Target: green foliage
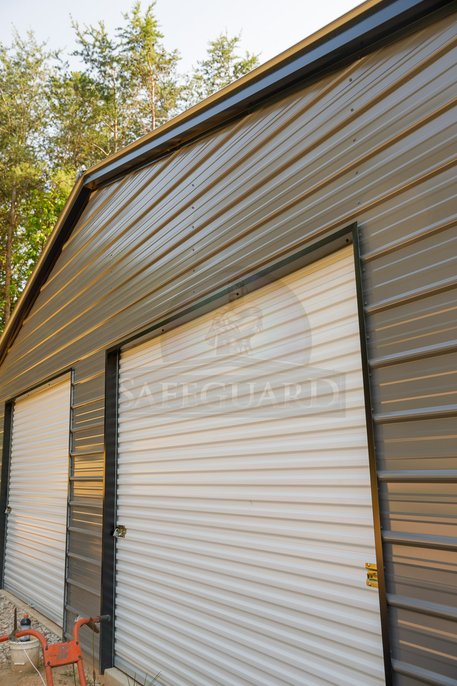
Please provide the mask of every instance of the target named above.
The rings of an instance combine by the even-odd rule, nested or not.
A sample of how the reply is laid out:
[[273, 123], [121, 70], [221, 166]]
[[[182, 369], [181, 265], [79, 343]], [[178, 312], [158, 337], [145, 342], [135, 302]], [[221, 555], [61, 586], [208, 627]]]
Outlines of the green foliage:
[[257, 65], [257, 57], [248, 53], [239, 56], [239, 35], [232, 38], [223, 33], [209, 43], [206, 57], [183, 79], [178, 76], [179, 54], [177, 50], [166, 50], [152, 2], [143, 9], [139, 0], [123, 16], [123, 22], [111, 36], [102, 20], [93, 26], [82, 26], [73, 21], [77, 46], [73, 56], [79, 57], [80, 69], [73, 69], [59, 53], [51, 53], [29, 33], [24, 37], [15, 34], [10, 46], [0, 45], [0, 331], [7, 324], [12, 309], [27, 281], [78, 175], [102, 159], [166, 122], [183, 108], [191, 106], [248, 72]]
[[102, 20], [95, 26], [87, 26], [82, 28], [75, 22], [73, 23], [79, 48], [73, 54], [80, 57], [84, 67], [82, 74], [86, 88], [82, 90], [73, 88], [73, 93], [81, 99], [90, 94], [91, 110], [95, 119], [93, 133], [95, 139], [92, 144], [100, 151], [99, 158], [115, 152], [126, 143], [126, 134], [128, 113], [126, 106], [126, 93], [128, 77], [123, 68], [123, 60], [116, 40], [108, 35], [105, 25]]
[[62, 170], [57, 170], [47, 182], [31, 191], [24, 200], [24, 207], [22, 213], [22, 220], [18, 228], [14, 249], [14, 300], [18, 296], [25, 286], [33, 268], [39, 257], [50, 233], [55, 225], [69, 195], [71, 191], [74, 181], [73, 175]]
[[130, 14], [123, 15], [126, 25], [118, 31], [120, 53], [123, 59], [124, 72], [128, 78], [129, 97], [134, 115], [138, 125], [137, 134], [142, 135], [166, 122], [176, 111], [178, 99], [182, 88], [177, 81], [177, 67], [179, 60], [178, 50], [167, 51], [162, 42], [164, 37], [159, 29], [158, 22], [154, 14], [154, 3], [150, 4], [142, 15], [141, 2], [137, 1], [134, 5]]
[[49, 105], [52, 125], [49, 135], [52, 153], [49, 163], [53, 169], [64, 170], [71, 174], [74, 178], [96, 162], [109, 154], [114, 148], [104, 106], [96, 85], [91, 77], [79, 71], [69, 71], [67, 65], [60, 64], [50, 79], [49, 88]]
[[[102, 20], [97, 25], [81, 27], [74, 22], [78, 46], [74, 54], [80, 58], [84, 66], [83, 73], [77, 75], [78, 91], [75, 87], [75, 74], [71, 74], [73, 89], [67, 102], [74, 106], [79, 101], [79, 107], [95, 120], [92, 124], [92, 140], [88, 141], [93, 154], [87, 158], [91, 162], [94, 157], [100, 159], [133, 141], [164, 123], [176, 112], [176, 104], [181, 91], [176, 71], [179, 58], [177, 50], [167, 51], [162, 42], [163, 37], [154, 14], [154, 4], [148, 5], [143, 13], [140, 2], [136, 2], [130, 12], [123, 15], [125, 24], [117, 28], [114, 37], [109, 36]], [[59, 109], [62, 114], [62, 102], [58, 100]]]
[[17, 277], [18, 259], [17, 249], [20, 242], [20, 229], [28, 215], [28, 199], [38, 192], [46, 183], [47, 170], [44, 141], [41, 134], [46, 127], [48, 110], [46, 94], [48, 75], [47, 63], [49, 56], [30, 34], [24, 40], [15, 34], [11, 47], [0, 46], [0, 257], [0, 275], [2, 288], [0, 292], [1, 324], [7, 324], [12, 306], [22, 286]]
[[189, 79], [183, 92], [183, 101], [187, 107], [194, 105], [248, 73], [258, 65], [258, 56], [247, 52], [242, 56], [238, 55], [240, 36], [230, 38], [226, 33], [222, 33], [214, 40], [209, 42], [206, 58], [198, 63]]

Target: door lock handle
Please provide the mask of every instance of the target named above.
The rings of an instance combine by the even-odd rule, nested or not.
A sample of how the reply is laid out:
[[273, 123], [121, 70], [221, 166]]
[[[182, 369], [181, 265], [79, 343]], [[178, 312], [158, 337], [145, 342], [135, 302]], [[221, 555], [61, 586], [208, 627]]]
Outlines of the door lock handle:
[[366, 563], [365, 568], [367, 571], [366, 585], [374, 588], [378, 588], [378, 574], [377, 565], [374, 563]]

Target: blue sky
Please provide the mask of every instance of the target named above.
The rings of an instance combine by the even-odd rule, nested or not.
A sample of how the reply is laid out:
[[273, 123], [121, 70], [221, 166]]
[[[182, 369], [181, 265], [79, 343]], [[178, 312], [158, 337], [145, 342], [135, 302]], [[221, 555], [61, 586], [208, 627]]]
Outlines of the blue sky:
[[[312, 33], [360, 3], [353, 0], [323, 0], [319, 1], [301, 0], [223, 0], [157, 0], [156, 10], [168, 48], [178, 48], [182, 56], [181, 73], [187, 69], [199, 59], [203, 58], [208, 41], [224, 30], [231, 35], [242, 33], [242, 47], [260, 55], [260, 61], [264, 62]], [[70, 13], [79, 23], [93, 23], [102, 18], [110, 29], [121, 23], [121, 15], [131, 7], [133, 0], [49, 0], [0, 0], [0, 41], [9, 43], [13, 24], [21, 34], [31, 28], [40, 40], [46, 40], [51, 48], [63, 48], [70, 52], [73, 47], [73, 34], [70, 21]]]

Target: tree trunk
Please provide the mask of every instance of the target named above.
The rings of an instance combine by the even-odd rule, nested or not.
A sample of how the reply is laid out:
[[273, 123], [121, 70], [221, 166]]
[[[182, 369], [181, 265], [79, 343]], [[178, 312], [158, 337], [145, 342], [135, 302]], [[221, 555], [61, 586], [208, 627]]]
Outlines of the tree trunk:
[[156, 126], [156, 84], [155, 79], [153, 79], [152, 84], [152, 130], [155, 130]]
[[12, 265], [12, 259], [13, 239], [16, 231], [17, 217], [17, 189], [15, 184], [13, 184], [10, 207], [8, 214], [6, 242], [5, 249], [5, 272], [4, 295], [4, 326], [7, 325], [11, 315], [12, 304], [11, 299]]

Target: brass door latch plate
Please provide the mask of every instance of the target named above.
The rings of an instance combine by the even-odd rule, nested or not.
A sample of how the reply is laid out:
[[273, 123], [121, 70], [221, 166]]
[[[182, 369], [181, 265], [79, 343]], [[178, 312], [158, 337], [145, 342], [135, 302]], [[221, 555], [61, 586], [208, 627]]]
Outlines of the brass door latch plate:
[[365, 563], [365, 568], [367, 571], [366, 585], [374, 588], [378, 588], [378, 576], [377, 565], [374, 563]]
[[126, 536], [127, 531], [126, 527], [122, 525], [118, 525], [114, 530], [113, 535], [116, 538], [125, 538]]

